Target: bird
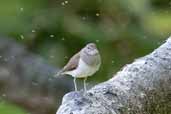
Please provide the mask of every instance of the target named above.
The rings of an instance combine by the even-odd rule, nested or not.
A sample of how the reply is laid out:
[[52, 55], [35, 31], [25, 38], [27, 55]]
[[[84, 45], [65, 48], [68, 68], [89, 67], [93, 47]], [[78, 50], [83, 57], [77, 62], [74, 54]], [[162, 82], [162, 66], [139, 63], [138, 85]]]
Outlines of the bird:
[[70, 75], [75, 79], [73, 79], [75, 90], [76, 91], [78, 90], [77, 87], [76, 79], [79, 78], [84, 78], [84, 91], [87, 91], [86, 84], [86, 82], [88, 77], [93, 75], [94, 74], [99, 70], [101, 63], [101, 57], [99, 52], [97, 48], [95, 43], [89, 43], [77, 53], [71, 57], [71, 58], [68, 62], [55, 76], [56, 77], [57, 77], [61, 75]]

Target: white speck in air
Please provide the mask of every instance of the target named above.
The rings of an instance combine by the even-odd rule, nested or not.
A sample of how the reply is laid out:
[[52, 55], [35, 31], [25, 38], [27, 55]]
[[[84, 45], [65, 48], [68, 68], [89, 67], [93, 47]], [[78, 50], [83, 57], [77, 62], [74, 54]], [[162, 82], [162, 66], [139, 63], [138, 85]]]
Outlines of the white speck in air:
[[99, 43], [99, 40], [96, 40], [97, 43]]
[[61, 5], [64, 6], [65, 4], [65, 2], [62, 2]]
[[147, 36], [146, 35], [142, 38], [147, 39]]
[[6, 58], [3, 60], [6, 62], [9, 60]]
[[15, 59], [15, 56], [11, 56], [11, 59]]
[[5, 92], [3, 95], [2, 93], [2, 97], [6, 97], [6, 96]]
[[64, 41], [65, 39], [63, 36], [61, 40]]
[[98, 13], [96, 13], [97, 18], [99, 16], [101, 15]]
[[55, 36], [52, 34], [49, 36], [52, 38]]
[[22, 35], [19, 36], [21, 37], [19, 38], [24, 39], [24, 36]]
[[32, 33], [35, 33], [37, 31], [33, 30], [32, 29]]
[[63, 2], [66, 4], [68, 4], [68, 1]]
[[54, 58], [54, 55], [51, 55], [50, 58]]
[[52, 81], [54, 79], [50, 78], [49, 77], [48, 81]]
[[20, 11], [23, 12], [24, 10], [24, 8], [20, 8]]
[[83, 15], [82, 20], [86, 20], [86, 17], [84, 16]]

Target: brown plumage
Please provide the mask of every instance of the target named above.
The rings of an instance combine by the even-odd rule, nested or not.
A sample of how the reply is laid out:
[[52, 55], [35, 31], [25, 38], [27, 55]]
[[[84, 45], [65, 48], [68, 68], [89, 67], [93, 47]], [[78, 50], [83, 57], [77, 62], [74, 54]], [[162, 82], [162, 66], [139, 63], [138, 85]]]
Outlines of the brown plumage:
[[80, 56], [80, 52], [77, 53], [73, 56], [71, 58], [68, 63], [63, 67], [65, 68], [63, 68], [61, 73], [66, 71], [70, 71], [76, 69], [77, 68]]

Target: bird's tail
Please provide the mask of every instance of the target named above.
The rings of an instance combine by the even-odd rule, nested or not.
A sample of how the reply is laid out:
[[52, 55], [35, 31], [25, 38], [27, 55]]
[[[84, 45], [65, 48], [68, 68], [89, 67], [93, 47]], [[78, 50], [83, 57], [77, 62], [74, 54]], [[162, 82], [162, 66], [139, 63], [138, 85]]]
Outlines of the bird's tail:
[[61, 70], [57, 72], [54, 76], [54, 77], [58, 77], [63, 75], [63, 70]]

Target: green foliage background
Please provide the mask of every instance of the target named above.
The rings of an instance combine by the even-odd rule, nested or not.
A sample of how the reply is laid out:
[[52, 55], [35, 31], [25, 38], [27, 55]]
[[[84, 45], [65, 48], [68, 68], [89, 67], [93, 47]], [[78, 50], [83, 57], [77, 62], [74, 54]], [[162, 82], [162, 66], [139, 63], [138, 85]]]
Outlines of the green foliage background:
[[[171, 0], [98, 0], [69, 0], [67, 1], [61, 0], [1, 0], [0, 5], [0, 35], [9, 36], [16, 39], [19, 42], [25, 45], [27, 49], [36, 54], [40, 55], [51, 64], [56, 66], [61, 67], [67, 62], [70, 57], [86, 44], [89, 42], [95, 42], [99, 48], [102, 58], [102, 66], [99, 72], [93, 77], [88, 80], [91, 82], [98, 83], [111, 78], [112, 74], [119, 70], [124, 65], [129, 63], [135, 59], [149, 53], [163, 42], [170, 35], [171, 25]], [[8, 112], [3, 112], [5, 108], [10, 109], [12, 104], [5, 103], [4, 105], [0, 104], [0, 114], [8, 114]], [[19, 111], [15, 114], [20, 114]]]
[[26, 111], [20, 108], [14, 104], [12, 104], [6, 101], [2, 100], [0, 103], [0, 113], [3, 114], [27, 114]]

